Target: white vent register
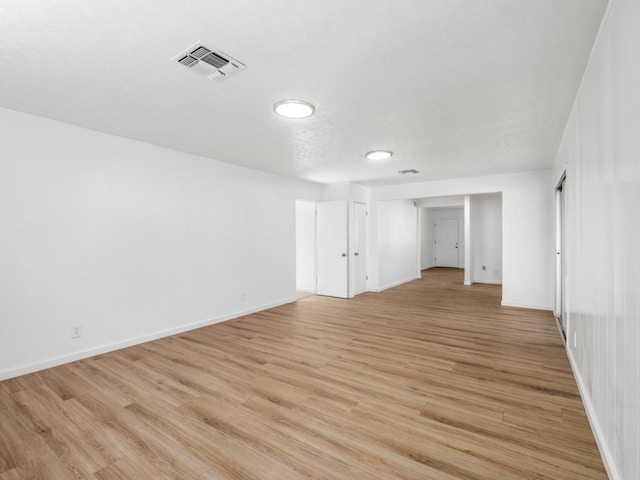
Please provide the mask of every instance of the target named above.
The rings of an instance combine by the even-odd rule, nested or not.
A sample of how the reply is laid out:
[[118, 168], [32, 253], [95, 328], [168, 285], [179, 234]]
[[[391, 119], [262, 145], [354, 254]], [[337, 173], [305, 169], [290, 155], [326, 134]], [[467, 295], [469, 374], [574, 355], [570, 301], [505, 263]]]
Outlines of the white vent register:
[[188, 69], [212, 80], [221, 81], [246, 68], [244, 64], [224, 53], [208, 48], [199, 43], [196, 43], [186, 50], [175, 56], [171, 60], [176, 61]]

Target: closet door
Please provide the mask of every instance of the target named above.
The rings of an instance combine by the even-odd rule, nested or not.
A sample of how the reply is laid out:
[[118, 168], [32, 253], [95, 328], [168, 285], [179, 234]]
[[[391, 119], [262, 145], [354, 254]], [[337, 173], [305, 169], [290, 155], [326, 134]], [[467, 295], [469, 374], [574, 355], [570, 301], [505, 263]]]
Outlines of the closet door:
[[328, 202], [318, 202], [317, 207], [317, 294], [344, 298], [348, 298], [348, 216], [347, 201], [332, 201]]

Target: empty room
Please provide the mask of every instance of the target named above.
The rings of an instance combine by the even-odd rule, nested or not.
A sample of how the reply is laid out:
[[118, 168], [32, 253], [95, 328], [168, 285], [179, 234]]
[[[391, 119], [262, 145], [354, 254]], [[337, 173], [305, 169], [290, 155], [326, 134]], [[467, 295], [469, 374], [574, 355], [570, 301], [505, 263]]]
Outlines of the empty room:
[[184, 1], [0, 0], [0, 479], [188, 479], [192, 480], [593, 479], [634, 480], [640, 478], [640, 164], [640, 2], [634, 0], [456, 0], [390, 1], [198, 0]]

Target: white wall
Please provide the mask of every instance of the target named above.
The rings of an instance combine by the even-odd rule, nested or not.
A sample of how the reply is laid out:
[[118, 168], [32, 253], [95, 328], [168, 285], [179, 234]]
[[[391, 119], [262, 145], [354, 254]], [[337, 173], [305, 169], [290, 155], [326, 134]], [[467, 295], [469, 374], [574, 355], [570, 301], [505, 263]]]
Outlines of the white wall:
[[473, 244], [471, 236], [472, 230], [471, 223], [471, 212], [472, 208], [471, 203], [471, 195], [464, 195], [464, 220], [465, 242], [465, 248], [464, 285], [469, 286], [473, 284], [474, 273], [473, 256]]
[[418, 199], [416, 202], [418, 207], [437, 208], [446, 208], [457, 207], [464, 208], [464, 196], [451, 196], [429, 197]]
[[559, 152], [550, 189], [555, 185], [563, 168], [567, 169], [567, 258], [568, 308], [567, 345], [570, 358], [611, 478], [633, 480], [640, 478], [640, 232], [638, 208], [640, 203], [640, 64], [637, 59], [640, 42], [640, 3], [636, 0], [612, 0], [582, 85]]
[[377, 202], [377, 256], [378, 274], [376, 291], [380, 291], [420, 277], [417, 258], [418, 252], [417, 210], [413, 201], [403, 200], [393, 200]]
[[473, 268], [473, 282], [481, 283], [502, 284], [502, 201], [501, 194], [490, 194], [472, 195], [471, 200], [471, 232]]
[[315, 293], [316, 289], [316, 202], [300, 200], [295, 200], [296, 240], [296, 290]]
[[347, 182], [341, 182], [343, 183], [327, 184], [322, 186], [321, 201], [351, 200], [351, 190], [352, 184]]
[[422, 270], [434, 267], [433, 238], [434, 234], [433, 229], [432, 209], [428, 208], [419, 208], [420, 214], [420, 267]]
[[[106, 350], [206, 324], [295, 299], [295, 256], [294, 197], [317, 199], [321, 193], [318, 186], [261, 173], [0, 108], [0, 239], [0, 378], [5, 378]], [[83, 336], [73, 341], [70, 337], [73, 324], [82, 324]]]
[[[552, 310], [554, 295], [554, 192], [548, 188], [551, 181], [551, 169], [532, 172], [456, 179], [390, 186], [375, 187], [371, 189], [371, 206], [375, 207], [377, 200], [405, 199], [502, 192], [502, 229], [503, 263], [502, 272], [503, 294], [503, 304], [507, 305]], [[377, 266], [372, 264], [371, 268], [377, 275]], [[377, 228], [372, 224], [373, 232]], [[375, 215], [370, 221], [375, 221]]]

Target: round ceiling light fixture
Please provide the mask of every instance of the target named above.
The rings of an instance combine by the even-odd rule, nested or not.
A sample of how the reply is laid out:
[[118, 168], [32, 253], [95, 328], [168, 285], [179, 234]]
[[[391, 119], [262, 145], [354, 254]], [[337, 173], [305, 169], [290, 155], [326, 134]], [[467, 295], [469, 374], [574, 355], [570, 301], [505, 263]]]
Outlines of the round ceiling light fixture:
[[313, 115], [315, 111], [315, 107], [311, 103], [300, 100], [288, 99], [290, 100], [283, 100], [276, 103], [273, 108], [276, 114], [285, 118], [296, 119], [302, 119], [307, 118]]
[[377, 161], [389, 159], [393, 154], [393, 152], [384, 150], [374, 150], [376, 151], [371, 151], [367, 153], [366, 153], [365, 157], [369, 160]]

